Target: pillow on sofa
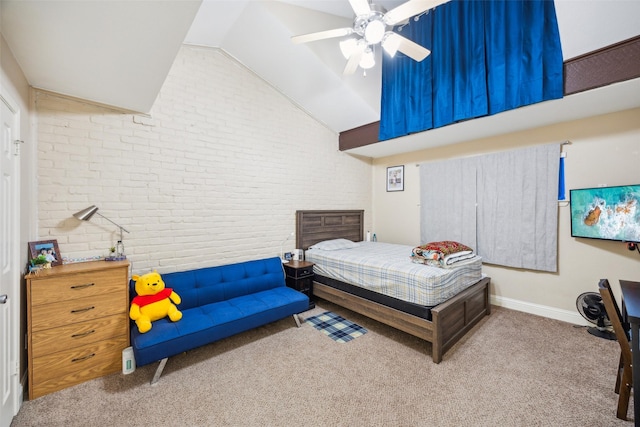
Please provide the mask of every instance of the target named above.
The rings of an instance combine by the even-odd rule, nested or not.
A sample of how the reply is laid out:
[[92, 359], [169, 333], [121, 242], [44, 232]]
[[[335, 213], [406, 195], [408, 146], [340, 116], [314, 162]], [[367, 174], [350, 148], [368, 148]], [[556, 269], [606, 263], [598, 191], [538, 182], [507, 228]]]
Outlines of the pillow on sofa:
[[317, 243], [311, 246], [309, 249], [323, 250], [328, 251], [332, 250], [349, 249], [354, 248], [360, 246], [356, 243], [347, 239], [334, 239], [332, 240], [328, 240]]

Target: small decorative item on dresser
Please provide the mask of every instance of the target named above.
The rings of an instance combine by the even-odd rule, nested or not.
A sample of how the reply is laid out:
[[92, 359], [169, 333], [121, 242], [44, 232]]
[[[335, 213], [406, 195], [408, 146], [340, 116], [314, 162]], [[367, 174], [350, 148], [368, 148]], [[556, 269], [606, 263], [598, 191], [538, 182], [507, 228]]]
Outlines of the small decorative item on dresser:
[[110, 250], [109, 254], [106, 258], [105, 256], [105, 261], [122, 261], [127, 259], [127, 258], [124, 252], [124, 246], [121, 240], [117, 241], [117, 246], [111, 247]]
[[309, 297], [309, 309], [315, 308], [315, 303], [313, 300], [313, 279], [314, 275], [313, 268], [314, 263], [305, 261], [299, 261], [293, 260], [283, 265], [286, 275], [286, 282], [287, 286], [299, 291], [303, 293]]
[[31, 259], [28, 268], [28, 273], [38, 274], [40, 270], [47, 268], [51, 268], [51, 262], [47, 260], [46, 255], [39, 255], [36, 257]]
[[[39, 265], [48, 263], [52, 266], [62, 265], [62, 256], [59, 250], [57, 240], [44, 240], [42, 241], [37, 241], [29, 242], [29, 246], [32, 265]], [[45, 258], [46, 262], [41, 262], [41, 257]]]
[[121, 239], [117, 242], [116, 249], [116, 256], [117, 256], [123, 259], [126, 258], [124, 251], [124, 245]]

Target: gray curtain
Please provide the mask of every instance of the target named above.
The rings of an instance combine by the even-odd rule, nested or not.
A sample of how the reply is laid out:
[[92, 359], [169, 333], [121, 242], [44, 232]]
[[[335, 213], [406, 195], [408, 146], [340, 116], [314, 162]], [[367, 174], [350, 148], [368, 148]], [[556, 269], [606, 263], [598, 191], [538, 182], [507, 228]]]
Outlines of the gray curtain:
[[462, 158], [424, 164], [420, 165], [421, 244], [435, 241], [450, 240], [461, 242], [472, 248], [476, 248], [476, 158]]
[[421, 243], [442, 240], [455, 240], [474, 248], [484, 262], [512, 267], [557, 272], [557, 200], [560, 144], [550, 144], [473, 157], [421, 164]]
[[478, 226], [477, 230], [478, 254], [482, 256], [485, 262], [512, 267], [555, 272], [557, 268], [557, 204], [560, 144], [531, 147], [483, 156], [478, 169]]

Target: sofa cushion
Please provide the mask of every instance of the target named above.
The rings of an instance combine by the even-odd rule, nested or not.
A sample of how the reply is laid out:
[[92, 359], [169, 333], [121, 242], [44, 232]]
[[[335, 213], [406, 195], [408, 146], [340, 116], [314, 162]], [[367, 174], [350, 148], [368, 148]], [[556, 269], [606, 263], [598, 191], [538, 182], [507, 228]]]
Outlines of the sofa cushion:
[[153, 323], [152, 330], [141, 335], [134, 326], [131, 331], [131, 338], [137, 364], [141, 366], [236, 334], [283, 318], [308, 309], [308, 296], [285, 286], [271, 289], [187, 309], [181, 309], [183, 316], [179, 322], [172, 322], [165, 318]]
[[162, 276], [166, 286], [173, 289], [182, 299], [179, 309], [184, 310], [195, 307], [200, 307], [212, 303], [231, 299], [237, 297], [250, 294], [277, 287], [285, 287], [285, 273], [279, 258], [274, 258], [255, 260], [233, 264], [198, 269], [189, 271], [164, 274]]

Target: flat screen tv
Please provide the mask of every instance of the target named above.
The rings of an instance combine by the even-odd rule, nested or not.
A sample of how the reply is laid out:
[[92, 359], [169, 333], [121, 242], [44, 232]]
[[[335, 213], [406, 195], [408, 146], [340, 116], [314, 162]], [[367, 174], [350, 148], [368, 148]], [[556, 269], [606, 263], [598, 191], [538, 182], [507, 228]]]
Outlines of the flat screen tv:
[[576, 189], [570, 189], [571, 235], [575, 237], [610, 240], [636, 243], [640, 242], [640, 184], [634, 185]]

